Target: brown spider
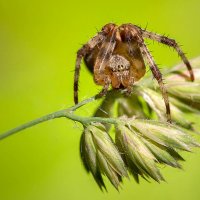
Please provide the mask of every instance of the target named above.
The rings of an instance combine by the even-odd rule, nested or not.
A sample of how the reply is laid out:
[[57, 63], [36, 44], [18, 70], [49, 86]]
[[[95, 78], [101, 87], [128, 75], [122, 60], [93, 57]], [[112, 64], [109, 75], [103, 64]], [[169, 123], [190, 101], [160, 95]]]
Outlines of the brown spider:
[[162, 75], [144, 42], [144, 38], [148, 38], [159, 42], [174, 48], [177, 52], [185, 64], [189, 72], [191, 81], [195, 80], [191, 65], [186, 57], [176, 42], [176, 41], [165, 36], [160, 35], [144, 30], [137, 26], [132, 24], [124, 24], [120, 26], [114, 24], [110, 23], [103, 27], [101, 31], [78, 50], [77, 55], [75, 70], [74, 81], [74, 101], [76, 105], [78, 102], [78, 83], [81, 61], [84, 58], [86, 65], [94, 74], [94, 80], [96, 84], [104, 86], [102, 90], [98, 95], [98, 97], [104, 96], [107, 92], [111, 83], [113, 88], [125, 88], [129, 95], [132, 91], [132, 87], [134, 83], [144, 76], [145, 72], [146, 72], [145, 67], [144, 58], [151, 69], [153, 75], [156, 79], [160, 87], [165, 104], [166, 108], [166, 116], [168, 121], [171, 121], [170, 108], [167, 92], [163, 82]]

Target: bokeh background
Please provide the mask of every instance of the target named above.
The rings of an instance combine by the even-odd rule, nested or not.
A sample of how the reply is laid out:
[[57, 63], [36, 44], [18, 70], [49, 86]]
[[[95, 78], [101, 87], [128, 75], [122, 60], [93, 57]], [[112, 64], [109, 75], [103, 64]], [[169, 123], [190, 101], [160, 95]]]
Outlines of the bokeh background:
[[[51, 112], [73, 105], [73, 73], [76, 53], [77, 49], [97, 32], [105, 23], [114, 22], [118, 24], [130, 22], [145, 27], [148, 23], [148, 29], [163, 34], [168, 34], [179, 42], [189, 58], [200, 55], [200, 11], [200, 0], [178, 1], [170, 0], [163, 1], [153, 0], [149, 1], [145, 0], [102, 0], [96, 1], [92, 0], [78, 1], [59, 0], [55, 1], [39, 0], [0, 0], [0, 133], [25, 122]], [[92, 177], [85, 172], [79, 156], [79, 141], [82, 126], [66, 119], [57, 119], [39, 125], [15, 135], [0, 142], [0, 200], [88, 200], [92, 199], [99, 200], [145, 199], [152, 200], [199, 199], [200, 193], [199, 187], [200, 183], [200, 151], [198, 150], [191, 154], [183, 154], [186, 160], [183, 171], [168, 167], [161, 169], [168, 183], [148, 183], [142, 180], [138, 186], [133, 179], [124, 181], [123, 188], [119, 193], [106, 181], [109, 193], [102, 193], [97, 186]], [[149, 42], [149, 47], [160, 67], [173, 66], [180, 61], [175, 51], [156, 43]], [[81, 73], [80, 88], [80, 99], [90, 97], [101, 89], [94, 84], [91, 75], [83, 65]], [[82, 108], [80, 114], [90, 116], [93, 112], [93, 105]]]

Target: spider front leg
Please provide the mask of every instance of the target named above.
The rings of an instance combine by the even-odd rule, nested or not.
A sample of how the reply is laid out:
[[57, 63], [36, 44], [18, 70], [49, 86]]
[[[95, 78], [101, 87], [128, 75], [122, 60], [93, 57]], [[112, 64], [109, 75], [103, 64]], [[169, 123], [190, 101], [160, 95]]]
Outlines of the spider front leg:
[[100, 93], [95, 96], [96, 99], [100, 98], [106, 95], [108, 91], [111, 81], [109, 77], [107, 75], [104, 79], [105, 85], [104, 84], [102, 91], [101, 89]]
[[192, 81], [194, 81], [194, 74], [191, 66], [187, 58], [175, 40], [167, 37], [165, 36], [159, 35], [155, 33], [140, 29], [142, 31], [142, 35], [143, 37], [151, 39], [161, 43], [169, 46], [174, 48], [177, 52], [183, 61], [187, 68], [190, 75], [191, 82]]
[[134, 78], [129, 75], [128, 82], [127, 80], [127, 85], [125, 94], [127, 97], [131, 95], [133, 91], [134, 79]]
[[111, 80], [109, 76], [109, 73], [107, 73], [107, 69], [106, 68], [109, 61], [111, 57], [116, 44], [116, 33], [117, 29], [115, 28], [114, 28], [110, 31], [110, 35], [106, 38], [101, 47], [99, 51], [95, 62], [94, 69], [94, 80], [97, 84], [102, 85], [103, 85], [103, 87], [102, 91], [98, 94], [97, 93], [96, 98], [99, 98], [105, 95], [106, 95], [107, 92], [111, 83]]
[[79, 49], [77, 53], [76, 63], [75, 67], [74, 80], [74, 101], [76, 105], [78, 102], [78, 83], [79, 79], [80, 69], [81, 62], [84, 56], [92, 50], [96, 45], [102, 41], [105, 37], [101, 31], [99, 34], [94, 37], [86, 44], [82, 46], [83, 47]]
[[160, 87], [161, 91], [165, 104], [166, 109], [166, 113], [167, 121], [171, 123], [171, 116], [169, 100], [168, 96], [167, 91], [163, 82], [162, 75], [151, 55], [145, 44], [143, 40], [141, 39], [139, 42], [139, 44], [142, 54], [146, 60], [151, 70], [153, 75], [156, 79]]

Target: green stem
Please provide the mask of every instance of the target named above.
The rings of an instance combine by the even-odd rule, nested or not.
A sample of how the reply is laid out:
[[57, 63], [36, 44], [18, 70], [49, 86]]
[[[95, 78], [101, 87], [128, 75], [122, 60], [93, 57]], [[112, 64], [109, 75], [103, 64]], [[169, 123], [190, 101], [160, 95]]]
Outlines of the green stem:
[[55, 112], [44, 116], [31, 121], [21, 125], [4, 133], [0, 135], [0, 139], [3, 139], [18, 132], [30, 127], [31, 127], [40, 123], [53, 119], [61, 117], [64, 117], [62, 112], [60, 111], [56, 112]]
[[92, 122], [96, 122], [107, 123], [115, 124], [117, 123], [117, 119], [110, 118], [92, 117], [83, 117], [73, 114], [73, 111], [90, 102], [95, 100], [95, 97], [91, 97], [91, 98], [85, 100], [74, 106], [70, 108], [54, 112], [50, 114], [48, 114], [44, 116], [31, 121], [21, 125], [4, 133], [0, 135], [0, 140], [12, 135], [27, 128], [29, 128], [33, 126], [41, 123], [47, 121], [57, 118], [65, 117], [74, 121], [77, 121], [83, 124], [84, 125], [86, 125]]
[[97, 99], [96, 96], [93, 96], [93, 97], [86, 99], [82, 101], [74, 106], [73, 106], [70, 108], [69, 109], [70, 111], [74, 111], [79, 108], [86, 104], [91, 102]]

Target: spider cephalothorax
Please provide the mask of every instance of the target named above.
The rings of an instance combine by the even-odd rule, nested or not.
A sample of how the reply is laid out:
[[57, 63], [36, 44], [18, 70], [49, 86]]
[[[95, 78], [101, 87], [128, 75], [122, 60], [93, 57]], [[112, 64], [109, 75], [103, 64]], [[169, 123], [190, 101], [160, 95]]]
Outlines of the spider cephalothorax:
[[154, 40], [172, 47], [176, 50], [182, 59], [186, 66], [189, 72], [191, 81], [195, 80], [191, 65], [186, 57], [176, 42], [176, 41], [165, 36], [163, 36], [144, 30], [139, 27], [132, 24], [124, 24], [120, 26], [111, 23], [104, 26], [100, 32], [95, 36], [87, 43], [77, 52], [77, 57], [75, 70], [74, 85], [74, 100], [77, 105], [78, 101], [78, 83], [80, 68], [81, 61], [84, 57], [85, 64], [94, 75], [94, 80], [96, 84], [103, 86], [103, 89], [98, 96], [102, 96], [106, 94], [110, 84], [114, 88], [122, 88], [126, 89], [128, 94], [131, 93], [133, 84], [145, 75], [145, 65], [144, 60], [147, 62], [153, 75], [158, 82], [163, 96], [166, 107], [166, 112], [168, 121], [171, 121], [170, 110], [169, 102], [167, 92], [163, 83], [162, 76], [149, 51], [146, 46], [144, 42], [144, 38], [148, 38]]

